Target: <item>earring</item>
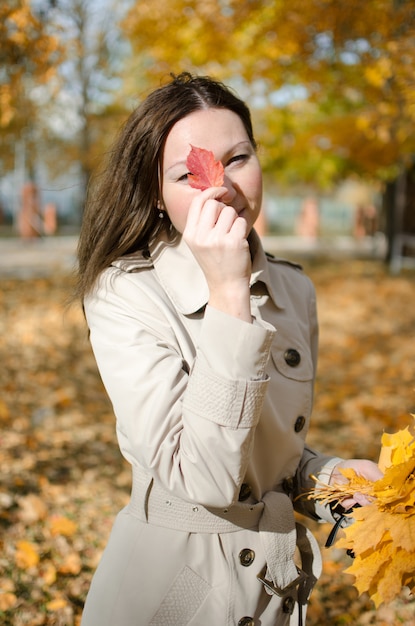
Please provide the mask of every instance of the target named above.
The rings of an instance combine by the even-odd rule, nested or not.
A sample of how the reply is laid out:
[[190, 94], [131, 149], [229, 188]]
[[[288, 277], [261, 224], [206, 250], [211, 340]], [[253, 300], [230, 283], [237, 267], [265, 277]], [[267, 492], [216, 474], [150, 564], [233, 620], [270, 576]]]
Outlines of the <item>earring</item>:
[[159, 212], [159, 217], [160, 219], [164, 219], [164, 210], [160, 207], [162, 206], [160, 200], [158, 200], [157, 203], [156, 207]]

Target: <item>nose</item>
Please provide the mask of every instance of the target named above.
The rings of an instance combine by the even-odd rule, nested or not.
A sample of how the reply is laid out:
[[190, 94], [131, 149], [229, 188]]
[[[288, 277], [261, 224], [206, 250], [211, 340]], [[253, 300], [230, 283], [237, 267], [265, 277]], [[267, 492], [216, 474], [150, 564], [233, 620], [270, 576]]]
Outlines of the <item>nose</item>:
[[237, 190], [231, 178], [225, 174], [224, 181], [222, 186], [226, 188], [226, 193], [220, 198], [225, 204], [232, 205], [234, 200], [237, 195]]

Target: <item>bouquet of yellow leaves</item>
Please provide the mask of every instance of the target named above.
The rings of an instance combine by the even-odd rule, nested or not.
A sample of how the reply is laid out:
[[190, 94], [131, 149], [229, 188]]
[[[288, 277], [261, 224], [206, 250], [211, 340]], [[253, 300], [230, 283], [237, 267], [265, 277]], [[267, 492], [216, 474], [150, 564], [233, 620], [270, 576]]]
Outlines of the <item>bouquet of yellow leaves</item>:
[[335, 545], [354, 553], [355, 557], [351, 566], [344, 570], [355, 577], [354, 585], [360, 594], [367, 592], [377, 608], [380, 604], [390, 602], [405, 586], [415, 593], [415, 420], [412, 425], [394, 434], [383, 434], [379, 466], [384, 475], [380, 480], [372, 482], [358, 475], [351, 469], [340, 469], [348, 482], [344, 484], [318, 485], [309, 496], [325, 503], [336, 503], [353, 496], [356, 492], [366, 495], [370, 503], [354, 510], [349, 514], [354, 522], [343, 530], [343, 535]]

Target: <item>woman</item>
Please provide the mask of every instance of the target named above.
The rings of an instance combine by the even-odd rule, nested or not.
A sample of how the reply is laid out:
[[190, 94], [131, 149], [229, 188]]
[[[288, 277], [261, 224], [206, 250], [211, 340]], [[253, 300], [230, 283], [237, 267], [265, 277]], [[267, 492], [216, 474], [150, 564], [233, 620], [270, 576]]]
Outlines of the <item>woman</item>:
[[[314, 288], [298, 266], [266, 256], [253, 227], [262, 203], [262, 179], [248, 108], [229, 89], [210, 79], [182, 74], [148, 96], [129, 119], [116, 144], [95, 196], [89, 201], [79, 243], [79, 294], [83, 298], [93, 351], [116, 415], [119, 446], [134, 471], [131, 503], [118, 515], [106, 551], [95, 575], [84, 610], [82, 626], [238, 626], [303, 624], [306, 602], [320, 571], [320, 553], [308, 531], [294, 522], [293, 505], [312, 518], [334, 521], [329, 510], [296, 496], [314, 486], [310, 473], [328, 483], [334, 468], [350, 466], [368, 477], [379, 477], [378, 467], [368, 461], [344, 461], [317, 453], [304, 445], [310, 418], [317, 356], [317, 327]], [[224, 166], [223, 185], [200, 190], [190, 184], [187, 158], [192, 146], [210, 151]], [[301, 560], [293, 562], [297, 546]]]

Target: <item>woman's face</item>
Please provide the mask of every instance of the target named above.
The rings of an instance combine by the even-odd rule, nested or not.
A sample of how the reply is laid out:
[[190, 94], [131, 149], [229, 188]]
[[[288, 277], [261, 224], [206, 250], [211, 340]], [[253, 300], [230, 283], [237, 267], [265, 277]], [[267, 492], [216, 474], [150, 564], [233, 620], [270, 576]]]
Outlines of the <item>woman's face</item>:
[[233, 207], [238, 214], [246, 220], [248, 233], [259, 215], [262, 199], [262, 174], [260, 165], [244, 126], [238, 115], [227, 109], [212, 109], [195, 111], [178, 121], [172, 128], [165, 143], [162, 168], [162, 196], [165, 209], [173, 225], [182, 234], [186, 224], [187, 216], [192, 199], [202, 191], [190, 187], [187, 177], [188, 171], [186, 160], [192, 146], [209, 150], [214, 154], [216, 160], [220, 160], [224, 168], [224, 186], [227, 191], [220, 193], [220, 201]]

